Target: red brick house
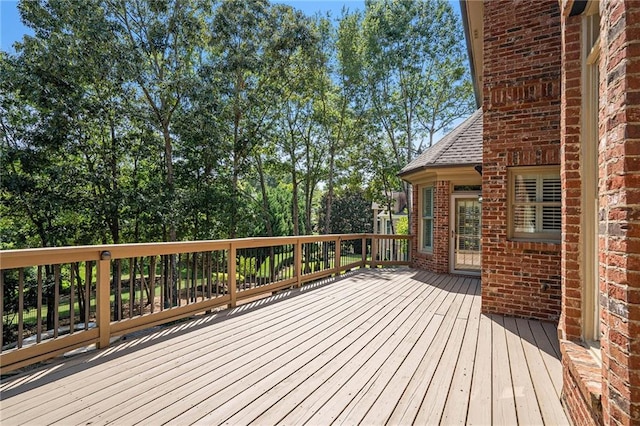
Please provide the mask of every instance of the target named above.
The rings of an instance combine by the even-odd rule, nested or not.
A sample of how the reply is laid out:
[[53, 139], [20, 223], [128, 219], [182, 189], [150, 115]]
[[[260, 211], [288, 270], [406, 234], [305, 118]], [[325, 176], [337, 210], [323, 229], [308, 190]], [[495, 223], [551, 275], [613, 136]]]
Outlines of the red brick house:
[[482, 109], [482, 142], [481, 174], [473, 181], [470, 169], [480, 169], [469, 164], [439, 166], [420, 157], [401, 171], [401, 176], [413, 184], [414, 265], [442, 272], [456, 272], [452, 265], [457, 223], [456, 187], [481, 185], [481, 250], [482, 306], [484, 312], [559, 321], [558, 331], [563, 355], [563, 402], [575, 424], [640, 424], [640, 1], [624, 0], [545, 0], [482, 1], [461, 0], [461, 7], [478, 106]]
[[478, 110], [455, 129], [401, 170], [400, 175], [403, 179], [412, 183], [413, 193], [413, 209], [411, 233], [417, 237], [413, 242], [413, 262], [415, 266], [438, 272], [479, 275], [481, 262], [480, 203], [482, 178], [480, 173], [482, 162], [482, 130], [483, 118], [482, 111]]

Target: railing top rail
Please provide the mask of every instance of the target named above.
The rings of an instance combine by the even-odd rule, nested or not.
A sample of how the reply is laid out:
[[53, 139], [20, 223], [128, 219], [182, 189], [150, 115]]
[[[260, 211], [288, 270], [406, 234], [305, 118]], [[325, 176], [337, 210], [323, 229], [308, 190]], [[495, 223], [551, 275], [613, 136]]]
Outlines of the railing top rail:
[[282, 237], [259, 237], [219, 240], [137, 243], [39, 248], [8, 250], [0, 250], [0, 269], [8, 269], [39, 265], [43, 265], [100, 260], [102, 252], [109, 252], [111, 259], [121, 259], [142, 256], [165, 255], [177, 253], [222, 250], [232, 248], [251, 248], [309, 242], [348, 240], [363, 238], [408, 239], [413, 238], [408, 235], [376, 234], [329, 234], [323, 235], [286, 236]]

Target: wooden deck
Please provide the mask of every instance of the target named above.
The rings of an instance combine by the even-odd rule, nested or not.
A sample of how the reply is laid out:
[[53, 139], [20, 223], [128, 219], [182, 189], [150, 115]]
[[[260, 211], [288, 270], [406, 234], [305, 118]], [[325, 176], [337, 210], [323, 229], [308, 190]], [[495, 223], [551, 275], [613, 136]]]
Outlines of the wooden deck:
[[558, 343], [554, 324], [480, 314], [480, 287], [478, 279], [438, 275], [411, 269], [367, 269], [351, 273], [341, 279], [308, 286], [212, 315], [131, 337], [107, 349], [76, 356], [3, 380], [0, 417], [2, 425], [23, 424], [177, 424], [344, 424], [569, 424], [560, 402], [561, 378]]

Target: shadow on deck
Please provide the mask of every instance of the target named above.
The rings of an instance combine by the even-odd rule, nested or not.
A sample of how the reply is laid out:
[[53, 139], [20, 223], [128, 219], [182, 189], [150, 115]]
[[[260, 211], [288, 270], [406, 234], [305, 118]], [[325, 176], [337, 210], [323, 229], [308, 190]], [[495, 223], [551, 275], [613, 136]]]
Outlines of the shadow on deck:
[[190, 321], [129, 336], [110, 348], [60, 360], [2, 381], [1, 419], [3, 425], [33, 423], [97, 424], [114, 423], [231, 424], [327, 424], [331, 423], [360, 424], [569, 424], [560, 402], [562, 380], [555, 324], [497, 316], [485, 316], [480, 313], [480, 280], [407, 269], [360, 269], [335, 280], [329, 279]]

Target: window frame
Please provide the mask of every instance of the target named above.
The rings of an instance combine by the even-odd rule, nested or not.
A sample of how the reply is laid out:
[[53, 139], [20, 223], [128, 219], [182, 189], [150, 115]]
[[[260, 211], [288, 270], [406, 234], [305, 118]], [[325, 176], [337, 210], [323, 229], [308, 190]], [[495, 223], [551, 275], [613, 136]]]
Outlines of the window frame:
[[583, 286], [582, 291], [582, 338], [595, 354], [599, 355], [600, 325], [600, 298], [598, 264], [598, 191], [599, 96], [600, 21], [599, 12], [599, 5], [597, 1], [590, 1], [582, 18], [582, 88], [583, 92], [581, 110], [581, 160], [580, 165], [581, 177], [581, 242], [582, 260], [581, 269]]
[[[546, 166], [520, 166], [508, 168], [508, 194], [507, 198], [508, 208], [508, 238], [514, 241], [527, 241], [557, 243], [561, 243], [561, 229], [554, 231], [545, 231], [539, 227], [538, 221], [542, 222], [542, 208], [550, 206], [561, 208], [561, 200], [552, 202], [543, 201], [543, 189], [541, 186], [544, 178], [552, 176], [560, 181], [560, 165], [548, 165]], [[532, 232], [515, 231], [515, 209], [523, 204], [535, 208], [536, 214], [536, 229]], [[536, 200], [527, 202], [516, 202], [516, 184], [517, 176], [532, 176], [536, 177]]]
[[[420, 190], [420, 251], [426, 253], [433, 253], [434, 239], [434, 193], [435, 187], [432, 185], [422, 186]], [[425, 201], [427, 191], [429, 191], [430, 203], [431, 208], [429, 214], [425, 214]], [[429, 246], [425, 245], [425, 227], [429, 225], [430, 240], [431, 244]]]

